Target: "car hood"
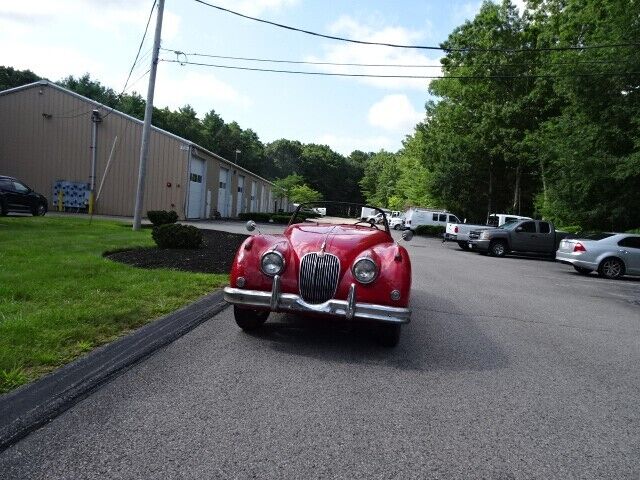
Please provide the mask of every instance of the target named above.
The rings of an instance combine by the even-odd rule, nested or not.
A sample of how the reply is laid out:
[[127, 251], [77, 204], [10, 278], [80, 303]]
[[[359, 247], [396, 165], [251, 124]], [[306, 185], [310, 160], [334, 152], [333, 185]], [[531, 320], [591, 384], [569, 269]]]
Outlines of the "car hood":
[[324, 247], [324, 252], [336, 255], [341, 261], [352, 262], [357, 255], [381, 243], [393, 242], [392, 238], [386, 231], [366, 226], [340, 225], [321, 225], [297, 224], [287, 228], [285, 235], [291, 248], [298, 258], [308, 253], [318, 252]]

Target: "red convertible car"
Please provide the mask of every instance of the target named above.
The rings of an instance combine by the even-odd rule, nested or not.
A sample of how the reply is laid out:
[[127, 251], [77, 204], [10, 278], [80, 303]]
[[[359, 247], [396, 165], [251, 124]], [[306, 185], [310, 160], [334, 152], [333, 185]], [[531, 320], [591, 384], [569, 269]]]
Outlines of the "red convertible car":
[[[258, 329], [267, 319], [270, 312], [281, 312], [318, 317], [341, 318], [346, 322], [363, 321], [375, 324], [380, 342], [388, 346], [396, 346], [400, 337], [401, 325], [410, 322], [411, 311], [408, 307], [411, 287], [411, 263], [406, 249], [392, 238], [386, 218], [381, 225], [372, 225], [358, 218], [361, 206], [336, 202], [300, 204], [283, 234], [258, 234], [247, 238], [239, 248], [232, 266], [229, 286], [224, 289], [224, 300], [234, 305], [235, 321], [245, 331]], [[250, 220], [246, 225], [249, 231], [255, 230], [256, 224]], [[326, 216], [318, 215], [318, 205], [326, 209]], [[404, 231], [403, 238], [410, 241], [411, 231]]]

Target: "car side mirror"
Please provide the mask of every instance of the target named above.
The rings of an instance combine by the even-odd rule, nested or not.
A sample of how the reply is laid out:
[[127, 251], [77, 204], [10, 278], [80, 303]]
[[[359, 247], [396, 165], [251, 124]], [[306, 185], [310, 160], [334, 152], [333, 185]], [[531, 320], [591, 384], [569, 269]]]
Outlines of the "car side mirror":
[[518, 232], [522, 232], [523, 230], [523, 228], [521, 227], [516, 227], [515, 231]]
[[402, 232], [402, 236], [403, 240], [407, 241], [407, 242], [412, 240], [413, 236], [414, 235], [412, 230], [411, 229], [407, 229]]
[[248, 222], [247, 220], [246, 227], [247, 231], [252, 232], [256, 229], [256, 224], [253, 220], [249, 220]]

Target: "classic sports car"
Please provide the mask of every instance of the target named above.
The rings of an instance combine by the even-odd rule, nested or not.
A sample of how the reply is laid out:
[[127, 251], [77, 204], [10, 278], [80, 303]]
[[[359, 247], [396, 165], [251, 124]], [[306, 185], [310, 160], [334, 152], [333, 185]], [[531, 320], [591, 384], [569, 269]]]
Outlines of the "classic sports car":
[[[347, 321], [364, 321], [376, 324], [378, 338], [383, 345], [394, 346], [399, 342], [401, 325], [410, 322], [411, 311], [408, 307], [411, 287], [411, 265], [407, 250], [392, 239], [385, 215], [381, 225], [370, 224], [357, 218], [361, 205], [336, 202], [316, 202], [312, 204], [300, 204], [284, 233], [275, 235], [259, 234], [246, 239], [237, 252], [230, 274], [230, 286], [224, 289], [224, 299], [233, 305], [236, 323], [245, 331], [259, 328], [267, 319], [270, 312], [285, 312], [312, 316], [341, 318]], [[327, 209], [325, 217], [318, 217], [313, 210], [318, 204]], [[249, 221], [246, 228], [252, 232], [256, 227], [254, 222]], [[406, 230], [402, 237], [409, 241], [412, 233]]]

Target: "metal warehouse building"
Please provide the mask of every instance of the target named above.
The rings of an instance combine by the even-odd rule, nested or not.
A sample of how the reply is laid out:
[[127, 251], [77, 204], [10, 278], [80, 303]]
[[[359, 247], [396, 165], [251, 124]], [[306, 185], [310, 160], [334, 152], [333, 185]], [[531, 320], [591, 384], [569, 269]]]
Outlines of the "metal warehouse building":
[[[61, 181], [95, 184], [95, 192], [103, 184], [94, 212], [107, 215], [132, 216], [135, 202], [141, 135], [143, 122], [48, 81], [41, 81], [0, 92], [0, 173], [21, 179], [35, 190], [47, 196], [52, 210], [59, 200], [53, 197], [54, 184]], [[151, 133], [144, 202], [144, 210], [175, 210], [182, 218], [193, 219], [212, 218], [217, 210], [224, 217], [235, 217], [241, 212], [271, 212], [278, 208], [288, 209], [287, 201], [273, 198], [273, 183], [185, 139], [153, 126]]]

